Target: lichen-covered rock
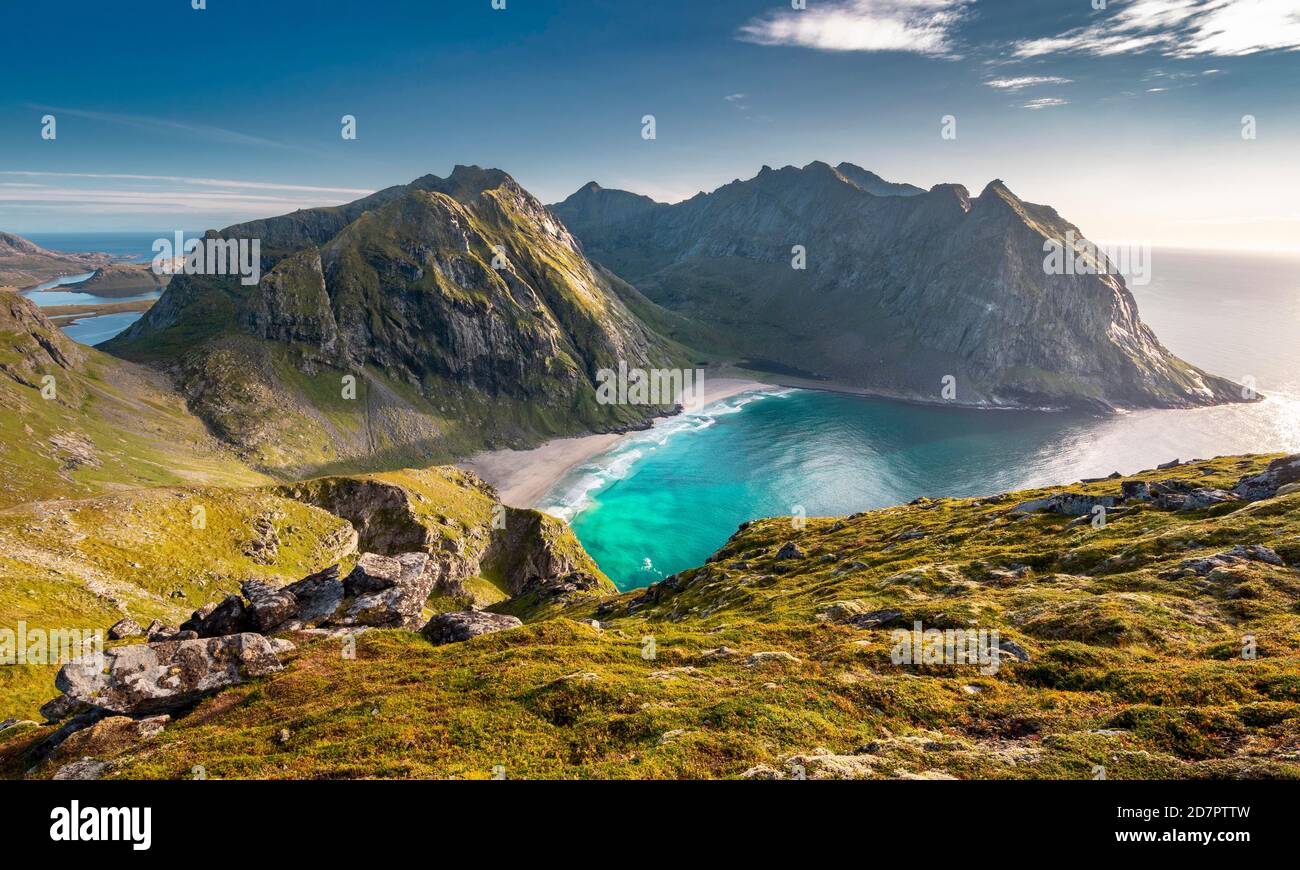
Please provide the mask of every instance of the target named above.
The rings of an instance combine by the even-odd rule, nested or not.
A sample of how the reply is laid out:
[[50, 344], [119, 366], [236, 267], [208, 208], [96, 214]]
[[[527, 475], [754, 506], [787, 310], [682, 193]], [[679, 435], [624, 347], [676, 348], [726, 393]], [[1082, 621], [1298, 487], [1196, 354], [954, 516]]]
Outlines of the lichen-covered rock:
[[800, 660], [792, 654], [786, 651], [763, 651], [749, 654], [744, 662], [747, 667], [755, 667], [773, 663], [788, 664], [792, 665], [799, 664]]
[[1095, 495], [1083, 493], [1072, 493], [1066, 492], [1019, 503], [1010, 509], [1012, 513], [1025, 513], [1048, 512], [1071, 516], [1091, 515], [1096, 507], [1111, 508], [1116, 506], [1120, 500], [1118, 496]]
[[195, 631], [199, 637], [220, 637], [252, 630], [254, 627], [242, 599], [236, 595], [230, 595], [218, 603], [211, 603], [195, 611], [189, 619], [181, 625], [181, 629]]
[[111, 755], [160, 735], [170, 720], [170, 715], [163, 714], [138, 719], [127, 716], [107, 716], [87, 727], [69, 735], [50, 756], [52, 763], [88, 756], [101, 756]]
[[345, 593], [343, 584], [339, 579], [339, 566], [335, 565], [285, 587], [285, 591], [294, 597], [297, 604], [297, 619], [306, 625], [311, 625], [331, 617], [342, 603]]
[[222, 688], [279, 671], [282, 667], [267, 638], [252, 632], [218, 638], [172, 641], [110, 648], [104, 652], [105, 663], [102, 668], [93, 662], [76, 662], [63, 665], [56, 678], [56, 685], [71, 701], [127, 715], [145, 715], [176, 710]]
[[1165, 497], [1160, 506], [1182, 511], [1201, 510], [1218, 504], [1239, 501], [1240, 497], [1233, 493], [1224, 490], [1198, 487], [1183, 495], [1174, 495]]
[[788, 541], [778, 551], [775, 556], [775, 560], [783, 560], [805, 558], [805, 552], [793, 541]]
[[393, 558], [368, 555], [363, 557], [345, 585], [348, 591], [374, 589], [367, 594], [360, 594], [349, 603], [345, 603], [343, 615], [337, 622], [343, 625], [366, 625], [375, 627], [416, 629], [421, 626], [423, 606], [432, 592], [436, 579], [436, 572], [431, 569], [431, 561], [428, 553], [409, 553]]
[[263, 582], [255, 580], [249, 580], [241, 584], [241, 590], [248, 602], [247, 609], [252, 629], [264, 634], [271, 633], [283, 624], [295, 618], [298, 613], [298, 606], [295, 596], [283, 589], [274, 588]]
[[78, 780], [83, 781], [98, 780], [110, 764], [90, 757], [86, 757], [76, 761], [63, 765], [53, 774], [52, 779], [57, 780]]
[[1285, 565], [1281, 557], [1272, 549], [1263, 545], [1237, 545], [1228, 551], [1209, 556], [1183, 560], [1178, 567], [1182, 572], [1190, 572], [1200, 576], [1207, 576], [1217, 569], [1236, 567], [1251, 561], [1255, 561], [1281, 567]]
[[62, 694], [40, 706], [39, 711], [47, 723], [61, 722], [74, 714], [87, 709], [87, 705], [83, 702], [64, 694]]
[[1233, 491], [1245, 501], [1254, 501], [1274, 497], [1280, 488], [1292, 484], [1300, 483], [1300, 454], [1294, 454], [1283, 458], [1272, 461], [1263, 472], [1243, 477], [1235, 486]]
[[397, 586], [402, 576], [403, 566], [396, 558], [366, 552], [358, 560], [356, 565], [344, 582], [344, 589], [348, 596], [355, 597], [377, 592]]
[[465, 611], [435, 615], [422, 629], [422, 633], [432, 644], [439, 645], [465, 641], [480, 635], [522, 626], [522, 622], [516, 617], [482, 611]]
[[109, 627], [108, 634], [109, 639], [117, 640], [140, 636], [143, 634], [143, 629], [139, 624], [129, 617], [125, 617]]

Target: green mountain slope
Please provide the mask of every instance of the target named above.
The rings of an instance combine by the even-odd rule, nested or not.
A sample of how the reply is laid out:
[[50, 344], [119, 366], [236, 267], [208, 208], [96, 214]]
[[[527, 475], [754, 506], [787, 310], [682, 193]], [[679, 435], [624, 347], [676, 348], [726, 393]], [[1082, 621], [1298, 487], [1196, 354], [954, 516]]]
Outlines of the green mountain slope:
[[[262, 240], [263, 278], [251, 288], [230, 277], [178, 276], [149, 313], [105, 348], [115, 355], [169, 369], [194, 411], [257, 467], [287, 477], [448, 461], [483, 447], [524, 446], [557, 435], [639, 426], [664, 408], [599, 405], [592, 385], [599, 370], [625, 360], [629, 367], [675, 367], [690, 361], [680, 345], [644, 327], [558, 221], [504, 172], [459, 166], [447, 179], [429, 176], [339, 208], [312, 210], [229, 228], [221, 236]], [[355, 392], [347, 394], [344, 378], [356, 378]]]
[[0, 510], [23, 502], [65, 497], [82, 497], [119, 488], [179, 484], [255, 484], [267, 479], [247, 467], [212, 437], [161, 375], [72, 342], [29, 301], [14, 294], [0, 294], [0, 433], [6, 448], [0, 456]]

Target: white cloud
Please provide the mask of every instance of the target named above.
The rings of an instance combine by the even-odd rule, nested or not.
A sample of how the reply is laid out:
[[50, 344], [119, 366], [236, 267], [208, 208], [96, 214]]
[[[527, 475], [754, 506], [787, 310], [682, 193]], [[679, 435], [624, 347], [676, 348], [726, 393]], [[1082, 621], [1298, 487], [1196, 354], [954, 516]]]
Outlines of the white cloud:
[[1059, 98], [1041, 98], [1030, 100], [1022, 105], [1022, 108], [1034, 110], [1059, 106], [1068, 105], [1070, 101]]
[[220, 217], [222, 223], [277, 215], [303, 208], [340, 204], [372, 192], [361, 188], [326, 187], [198, 177], [82, 172], [0, 171], [0, 177], [46, 179], [45, 183], [0, 181], [0, 208], [53, 213], [131, 214], [144, 215], [157, 213]]
[[840, 0], [818, 4], [802, 10], [775, 10], [742, 26], [738, 39], [762, 45], [790, 45], [826, 51], [907, 52], [938, 56], [952, 56], [952, 33], [970, 0]]
[[1012, 53], [1019, 57], [1033, 57], [1061, 53], [1074, 53], [1100, 56], [1155, 51], [1170, 57], [1185, 58], [1200, 56], [1238, 56], [1273, 50], [1300, 51], [1300, 7], [1295, 0], [1134, 0], [1122, 7], [1100, 13], [1093, 24], [1066, 31], [1055, 36], [1020, 41], [1013, 44]]
[[1065, 84], [1072, 83], [1071, 79], [1055, 76], [1026, 76], [1014, 78], [990, 80], [985, 82], [987, 86], [998, 89], [1018, 91], [1026, 87], [1054, 84]]
[[[2, 176], [76, 178], [142, 181], [158, 181], [201, 186], [231, 187], [251, 189], [368, 195], [372, 190], [361, 188], [327, 187], [195, 177], [132, 174], [100, 173], [47, 172], [42, 171], [0, 171]], [[5, 186], [36, 186], [11, 184]]]

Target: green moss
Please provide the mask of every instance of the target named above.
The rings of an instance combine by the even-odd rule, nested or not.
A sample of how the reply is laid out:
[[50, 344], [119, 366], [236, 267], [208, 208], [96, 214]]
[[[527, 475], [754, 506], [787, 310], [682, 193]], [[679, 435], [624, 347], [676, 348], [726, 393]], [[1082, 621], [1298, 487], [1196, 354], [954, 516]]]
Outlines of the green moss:
[[[783, 776], [888, 778], [945, 775], [963, 778], [1092, 778], [1102, 766], [1108, 778], [1300, 777], [1293, 746], [1300, 729], [1300, 625], [1293, 568], [1252, 563], [1247, 570], [1263, 591], [1250, 615], [1233, 614], [1235, 586], [1184, 573], [1180, 562], [1242, 543], [1284, 548], [1300, 527], [1300, 499], [1290, 497], [1245, 505], [1221, 514], [1134, 512], [1114, 519], [1106, 529], [1066, 528], [1067, 517], [1011, 515], [1008, 509], [1030, 493], [988, 499], [934, 500], [837, 519], [814, 519], [797, 532], [783, 518], [756, 522], [736, 534], [712, 561], [653, 588], [545, 608], [523, 627], [438, 648], [405, 631], [362, 635], [355, 660], [341, 657], [337, 641], [304, 641], [281, 674], [213, 697], [148, 745], [120, 756], [113, 776], [182, 777], [197, 763], [215, 777], [485, 777], [638, 778], [736, 777], [761, 764]], [[880, 608], [899, 610], [903, 626], [991, 628], [1030, 651], [1030, 663], [1004, 660], [994, 674], [958, 664], [895, 665], [891, 627], [857, 628], [843, 620]], [[1182, 475], [1225, 483], [1264, 466], [1269, 457], [1233, 457], [1142, 477]], [[454, 523], [480, 516], [477, 495], [437, 508]], [[434, 474], [406, 484], [432, 498], [449, 479]], [[776, 560], [777, 549], [793, 539], [805, 553], [803, 558]], [[1256, 658], [1241, 657], [1245, 635], [1255, 637]], [[1088, 486], [1098, 492], [1118, 491], [1119, 480]], [[282, 746], [273, 737], [284, 727], [293, 737]]]

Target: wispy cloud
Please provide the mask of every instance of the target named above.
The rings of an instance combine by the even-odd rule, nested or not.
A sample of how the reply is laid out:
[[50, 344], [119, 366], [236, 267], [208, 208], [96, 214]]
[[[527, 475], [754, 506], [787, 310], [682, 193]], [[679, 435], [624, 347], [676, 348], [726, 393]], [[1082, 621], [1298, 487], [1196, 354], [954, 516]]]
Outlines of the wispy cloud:
[[1022, 108], [1034, 110], [1059, 106], [1068, 105], [1070, 101], [1059, 98], [1040, 98], [1027, 101], [1026, 103], [1022, 104]]
[[1012, 54], [1021, 58], [1067, 53], [1103, 56], [1148, 52], [1179, 58], [1202, 56], [1239, 56], [1274, 50], [1289, 51], [1300, 50], [1300, 7], [1295, 0], [1134, 0], [1124, 6], [1101, 12], [1092, 24], [1068, 30], [1054, 36], [1018, 41], [1012, 45]]
[[1067, 84], [1072, 82], [1071, 79], [1055, 76], [1025, 76], [1023, 77], [989, 80], [984, 83], [988, 86], [994, 88], [1015, 91], [1034, 86]]
[[321, 153], [313, 149], [211, 125], [187, 123], [159, 117], [86, 110], [82, 109], [35, 104], [28, 104], [29, 108], [50, 113], [56, 116], [64, 116], [129, 127], [134, 129], [181, 136], [226, 144], [290, 150], [308, 153]]
[[362, 188], [327, 187], [198, 177], [107, 173], [88, 173], [29, 171], [0, 171], [1, 176], [75, 178], [166, 182], [202, 186], [233, 187], [239, 188], [320, 193], [333, 193], [366, 195], [374, 191]]
[[373, 192], [366, 188], [334, 187], [199, 177], [112, 173], [0, 170], [0, 178], [44, 179], [41, 183], [26, 181], [0, 181], [0, 205], [6, 210], [55, 214], [78, 214], [191, 215], [197, 220], [213, 220], [219, 225], [280, 214], [303, 208], [340, 204]]
[[970, 0], [839, 0], [821, 3], [802, 10], [787, 9], [775, 10], [744, 25], [737, 36], [743, 41], [769, 46], [796, 46], [826, 51], [907, 52], [936, 56], [954, 55], [953, 34]]

